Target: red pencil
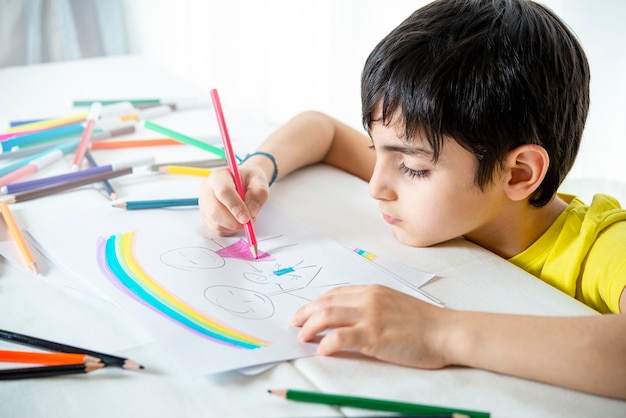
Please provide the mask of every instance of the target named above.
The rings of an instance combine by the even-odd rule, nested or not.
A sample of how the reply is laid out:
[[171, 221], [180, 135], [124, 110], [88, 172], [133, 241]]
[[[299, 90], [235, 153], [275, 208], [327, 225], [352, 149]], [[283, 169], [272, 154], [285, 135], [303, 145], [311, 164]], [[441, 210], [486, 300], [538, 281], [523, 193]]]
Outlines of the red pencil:
[[[219, 126], [225, 153], [228, 164], [229, 170], [234, 180], [237, 191], [243, 200], [245, 197], [245, 191], [241, 177], [239, 172], [237, 163], [228, 132], [219, 97], [217, 90], [214, 89], [210, 91]], [[258, 257], [257, 242], [253, 226], [250, 219], [244, 226], [249, 246], [252, 254], [255, 259]]]

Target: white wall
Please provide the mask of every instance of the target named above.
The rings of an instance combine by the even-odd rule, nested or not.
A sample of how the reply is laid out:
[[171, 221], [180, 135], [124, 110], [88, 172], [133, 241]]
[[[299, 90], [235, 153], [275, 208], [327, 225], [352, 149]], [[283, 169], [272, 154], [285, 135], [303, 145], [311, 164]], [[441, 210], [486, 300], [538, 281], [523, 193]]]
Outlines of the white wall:
[[[127, 5], [132, 51], [143, 54], [208, 93], [211, 88], [219, 88], [222, 100], [250, 109], [269, 121], [281, 123], [298, 112], [307, 109], [322, 110], [360, 129], [360, 74], [365, 58], [378, 41], [412, 12], [429, 1], [321, 0], [229, 0], [127, 0]], [[622, 161], [626, 156], [626, 31], [623, 21], [626, 17], [626, 2], [619, 0], [546, 0], [542, 2], [554, 9], [576, 32], [588, 54], [592, 71], [592, 103], [580, 157], [570, 177], [590, 177], [626, 180], [626, 169]]]

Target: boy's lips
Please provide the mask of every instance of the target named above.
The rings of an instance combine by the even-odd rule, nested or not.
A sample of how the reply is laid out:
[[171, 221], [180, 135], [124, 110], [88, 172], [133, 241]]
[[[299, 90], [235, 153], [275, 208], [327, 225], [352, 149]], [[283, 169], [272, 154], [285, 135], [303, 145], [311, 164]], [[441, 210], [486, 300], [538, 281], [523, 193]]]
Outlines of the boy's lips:
[[397, 218], [391, 216], [381, 212], [383, 217], [386, 222], [392, 225], [395, 225], [401, 222], [401, 220]]

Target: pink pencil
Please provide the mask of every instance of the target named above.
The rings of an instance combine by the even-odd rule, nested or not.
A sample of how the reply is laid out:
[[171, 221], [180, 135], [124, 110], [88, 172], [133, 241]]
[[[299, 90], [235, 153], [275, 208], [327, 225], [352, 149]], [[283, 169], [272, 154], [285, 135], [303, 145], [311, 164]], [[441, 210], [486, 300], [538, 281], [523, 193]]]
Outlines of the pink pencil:
[[93, 130], [96, 122], [99, 118], [102, 110], [102, 106], [100, 102], [94, 102], [91, 106], [85, 123], [85, 127], [82, 136], [75, 154], [71, 169], [72, 171], [76, 171], [80, 170], [82, 163], [91, 140]]
[[[216, 114], [222, 138], [223, 145], [230, 173], [234, 180], [237, 191], [243, 200], [245, 197], [245, 191], [241, 177], [239, 172], [237, 163], [228, 132], [219, 97], [217, 90], [214, 89], [210, 91], [213, 103]], [[244, 227], [251, 253], [255, 259], [258, 257], [257, 242], [255, 234], [251, 220], [244, 225]]]
[[10, 173], [0, 177], [0, 187], [2, 187], [13, 183], [17, 180], [29, 174], [34, 173], [43, 168], [50, 165], [56, 161], [60, 160], [64, 155], [63, 149], [55, 149], [40, 157], [35, 159], [18, 169]]

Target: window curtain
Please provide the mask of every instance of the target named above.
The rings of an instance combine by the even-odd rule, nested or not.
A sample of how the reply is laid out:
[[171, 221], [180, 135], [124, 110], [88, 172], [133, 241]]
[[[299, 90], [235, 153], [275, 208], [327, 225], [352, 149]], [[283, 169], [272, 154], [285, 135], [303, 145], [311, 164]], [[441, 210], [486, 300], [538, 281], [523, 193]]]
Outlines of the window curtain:
[[120, 0], [0, 0], [0, 67], [26, 65], [57, 61], [70, 60], [108, 55], [128, 54], [128, 46], [123, 6]]

